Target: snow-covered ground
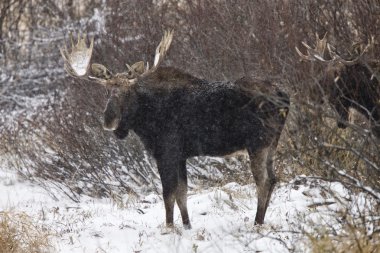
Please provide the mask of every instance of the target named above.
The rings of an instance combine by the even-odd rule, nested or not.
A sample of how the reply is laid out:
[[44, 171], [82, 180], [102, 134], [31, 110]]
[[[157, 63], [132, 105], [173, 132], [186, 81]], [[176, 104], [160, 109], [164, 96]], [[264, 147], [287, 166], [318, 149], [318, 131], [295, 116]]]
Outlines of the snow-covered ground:
[[[323, 225], [323, 217], [327, 218], [332, 209], [338, 208], [337, 204], [327, 203], [335, 201], [326, 197], [315, 183], [308, 183], [304, 179], [302, 183], [280, 184], [276, 187], [267, 212], [266, 224], [262, 226], [254, 226], [253, 222], [256, 210], [256, 198], [254, 185], [240, 185], [236, 183], [230, 183], [221, 187], [193, 190], [189, 192], [188, 202], [189, 212], [193, 228], [189, 230], [183, 230], [178, 209], [175, 210], [175, 220], [176, 228], [172, 231], [167, 231], [164, 226], [164, 207], [161, 195], [151, 194], [142, 199], [137, 199], [131, 196], [125, 196], [123, 200], [109, 199], [98, 199], [83, 197], [80, 203], [74, 203], [67, 197], [56, 193], [58, 200], [53, 197], [45, 190], [27, 181], [20, 180], [14, 172], [0, 169], [0, 211], [7, 210], [13, 210], [27, 213], [37, 222], [49, 228], [55, 234], [52, 238], [57, 252], [87, 253], [100, 252], [251, 252], [288, 252], [290, 248], [298, 252], [304, 252], [304, 239], [299, 232], [306, 227], [305, 220], [314, 220]], [[331, 187], [344, 198], [346, 191], [338, 182], [324, 185]]]

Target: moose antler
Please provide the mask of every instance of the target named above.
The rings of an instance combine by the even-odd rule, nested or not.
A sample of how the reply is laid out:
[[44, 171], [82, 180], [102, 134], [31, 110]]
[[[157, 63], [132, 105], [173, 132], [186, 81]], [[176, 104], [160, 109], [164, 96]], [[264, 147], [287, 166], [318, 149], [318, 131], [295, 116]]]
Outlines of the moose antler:
[[89, 48], [86, 44], [86, 34], [81, 38], [80, 34], [78, 34], [78, 40], [76, 46], [74, 43], [73, 37], [71, 33], [70, 34], [71, 47], [71, 51], [69, 54], [66, 44], [65, 44], [64, 48], [60, 48], [61, 54], [64, 60], [64, 68], [71, 76], [76, 77], [82, 77], [86, 76], [89, 68], [89, 64], [91, 59], [94, 39], [92, 37]]
[[71, 48], [70, 53], [66, 45], [59, 49], [64, 60], [64, 67], [68, 74], [76, 78], [94, 81], [108, 87], [125, 87], [133, 84], [140, 78], [147, 76], [155, 71], [163, 60], [171, 44], [173, 36], [173, 30], [170, 31], [166, 31], [160, 43], [156, 49], [156, 52], [153, 67], [149, 70], [149, 63], [145, 67], [143, 62], [138, 62], [130, 66], [126, 64], [131, 74], [124, 72], [114, 74], [101, 64], [95, 63], [91, 65], [91, 72], [93, 76], [89, 75], [89, 69], [93, 48], [93, 38], [92, 38], [88, 47], [86, 43], [87, 37], [85, 34], [82, 38], [79, 34], [78, 39], [75, 45], [72, 34], [70, 34]]
[[331, 57], [334, 61], [342, 63], [346, 65], [351, 65], [355, 64], [362, 59], [363, 55], [368, 51], [368, 49], [374, 45], [374, 36], [371, 36], [371, 38], [366, 45], [362, 45], [361, 43], [361, 48], [359, 54], [352, 60], [346, 60], [344, 59], [336, 53], [335, 48], [329, 44], [327, 44], [327, 46], [329, 53]]
[[[307, 51], [307, 55], [303, 54], [296, 46], [295, 48], [300, 57], [305, 60], [312, 61], [316, 61], [316, 60], [321, 62], [330, 64], [331, 63], [341, 63], [345, 65], [352, 65], [357, 63], [368, 50], [374, 43], [374, 37], [371, 37], [371, 40], [364, 47], [356, 58], [352, 60], [346, 60], [344, 59], [336, 53], [336, 49], [331, 45], [327, 42], [326, 33], [321, 40], [316, 32], [316, 45], [314, 49], [304, 42], [302, 42]], [[327, 46], [329, 55], [332, 58], [328, 60], [324, 58], [324, 53]]]
[[[64, 48], [60, 47], [60, 51], [62, 56], [64, 60], [64, 67], [67, 73], [71, 76], [75, 78], [80, 78], [86, 80], [95, 81], [105, 86], [107, 85], [106, 79], [96, 77], [88, 75], [90, 63], [92, 55], [94, 40], [92, 37], [91, 39], [89, 48], [86, 43], [87, 37], [86, 33], [81, 37], [80, 33], [78, 36], [77, 43], [75, 44], [71, 32], [69, 35], [71, 43], [70, 53], [65, 43]], [[104, 72], [111, 73], [103, 65], [97, 64], [99, 69], [101, 68]], [[97, 72], [95, 76], [100, 76]]]
[[[163, 60], [171, 44], [173, 37], [173, 30], [169, 30], [171, 31], [165, 31], [164, 36], [163, 36], [161, 41], [157, 47], [155, 52], [155, 56], [153, 66], [150, 70], [149, 67], [149, 63], [147, 62], [145, 69], [142, 73], [138, 74], [140, 73], [134, 68], [126, 64], [127, 68], [133, 73], [137, 74], [136, 75], [141, 77], [146, 76], [155, 71]], [[142, 62], [138, 62], [137, 64], [141, 63]]]
[[321, 40], [316, 32], [316, 45], [314, 49], [304, 42], [302, 42], [302, 43], [307, 50], [307, 55], [303, 54], [296, 46], [295, 48], [300, 57], [305, 60], [312, 61], [318, 60], [322, 61], [326, 61], [323, 58], [324, 52], [326, 47], [327, 39], [326, 37], [327, 33], [324, 35], [322, 39]]

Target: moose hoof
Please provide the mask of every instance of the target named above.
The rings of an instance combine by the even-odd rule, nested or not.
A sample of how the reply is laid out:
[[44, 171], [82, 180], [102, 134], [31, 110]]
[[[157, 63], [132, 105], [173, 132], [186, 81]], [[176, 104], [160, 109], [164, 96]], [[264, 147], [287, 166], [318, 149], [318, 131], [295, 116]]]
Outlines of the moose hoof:
[[264, 224], [264, 221], [262, 220], [255, 220], [254, 225], [256, 226], [260, 226]]
[[161, 235], [163, 235], [170, 234], [175, 232], [175, 229], [173, 224], [169, 224], [169, 226], [167, 223], [167, 225], [161, 228]]

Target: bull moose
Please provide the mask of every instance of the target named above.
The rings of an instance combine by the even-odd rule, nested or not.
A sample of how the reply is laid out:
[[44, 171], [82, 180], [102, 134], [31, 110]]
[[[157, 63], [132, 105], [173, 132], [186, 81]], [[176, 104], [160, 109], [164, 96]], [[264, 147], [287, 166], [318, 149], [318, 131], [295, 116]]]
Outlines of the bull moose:
[[273, 162], [277, 144], [286, 120], [289, 107], [289, 97], [274, 84], [265, 80], [244, 77], [234, 82], [211, 82], [197, 78], [176, 68], [159, 66], [172, 42], [173, 32], [168, 30], [164, 35], [156, 50], [153, 67], [141, 61], [127, 67], [127, 71], [120, 73], [113, 73], [103, 65], [95, 63], [90, 66], [93, 44], [93, 38], [88, 47], [85, 36], [79, 36], [76, 44], [72, 40], [72, 47], [69, 51], [66, 46], [61, 49], [66, 71], [74, 77], [92, 81], [100, 84], [111, 90], [104, 114], [104, 129], [112, 131], [121, 140], [128, 135], [129, 130], [133, 130], [140, 138], [146, 148], [156, 161], [162, 184], [163, 196], [166, 213], [166, 226], [173, 227], [173, 211], [175, 202], [177, 202], [185, 229], [191, 228], [187, 207], [187, 179], [186, 162], [187, 158], [200, 155], [223, 156], [244, 149], [248, 151], [251, 163], [251, 168], [257, 187], [258, 203], [255, 224], [263, 224], [265, 215], [276, 180], [273, 169]]
[[[336, 51], [334, 47], [327, 43], [326, 33], [321, 40], [316, 33], [316, 44], [314, 49], [304, 42], [303, 42], [308, 54], [303, 54], [296, 46], [296, 51], [303, 60], [322, 63], [325, 67], [320, 78], [318, 80], [319, 89], [323, 94], [319, 96], [326, 95], [328, 101], [335, 109], [338, 115], [337, 124], [339, 128], [346, 128], [349, 115], [349, 108], [354, 108], [366, 117], [370, 122], [372, 134], [380, 139], [380, 90], [379, 75], [376, 71], [380, 62], [363, 59], [365, 54], [374, 43], [373, 39], [366, 45], [360, 44], [356, 44], [356, 50], [352, 50], [351, 55], [357, 54], [355, 58], [350, 60], [343, 59]], [[325, 55], [326, 48], [331, 59], [325, 59]]]

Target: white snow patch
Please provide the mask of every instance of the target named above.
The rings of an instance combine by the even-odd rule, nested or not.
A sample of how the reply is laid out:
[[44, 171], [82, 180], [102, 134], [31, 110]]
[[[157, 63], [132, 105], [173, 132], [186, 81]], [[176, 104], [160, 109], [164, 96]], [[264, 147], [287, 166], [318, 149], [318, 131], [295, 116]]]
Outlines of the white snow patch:
[[[181, 219], [178, 208], [175, 209], [175, 229], [169, 232], [164, 225], [165, 212], [162, 197], [154, 193], [148, 194], [141, 200], [129, 201], [128, 195], [122, 198], [126, 203], [122, 209], [111, 199], [97, 199], [83, 196], [80, 203], [73, 202], [64, 195], [60, 196], [55, 193], [59, 200], [54, 199], [47, 191], [27, 181], [20, 181], [15, 173], [4, 169], [0, 169], [0, 210], [12, 209], [25, 212], [55, 232], [54, 243], [58, 252], [105, 252], [109, 253], [126, 252], [272, 252], [289, 252], [288, 248], [304, 252], [299, 241], [303, 239], [298, 232], [301, 225], [302, 217], [308, 217], [320, 222], [329, 209], [324, 206], [314, 208], [310, 208], [311, 204], [326, 201], [318, 188], [301, 185], [295, 187], [291, 184], [279, 184], [275, 190], [267, 212], [266, 224], [262, 226], [254, 226], [254, 220], [256, 209], [257, 199], [254, 185], [240, 185], [234, 182], [219, 187], [189, 191], [188, 202], [189, 213], [192, 224], [192, 230], [184, 230], [181, 223]], [[344, 196], [346, 189], [338, 183], [331, 183], [330, 187]]]

